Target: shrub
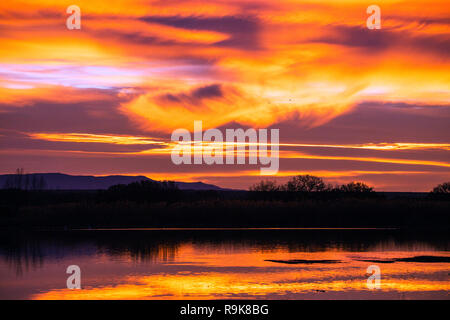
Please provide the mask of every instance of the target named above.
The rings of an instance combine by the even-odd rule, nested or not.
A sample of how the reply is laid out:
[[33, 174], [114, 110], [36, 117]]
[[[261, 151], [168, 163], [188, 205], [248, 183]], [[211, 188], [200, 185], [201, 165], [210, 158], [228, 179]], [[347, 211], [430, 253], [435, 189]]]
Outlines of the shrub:
[[450, 194], [450, 182], [447, 182], [440, 184], [434, 188], [433, 189], [431, 192], [435, 194]]
[[279, 187], [277, 186], [275, 181], [266, 180], [265, 182], [264, 180], [257, 183], [255, 184], [249, 188], [250, 191], [259, 192], [272, 192], [279, 191]]
[[348, 193], [369, 193], [374, 192], [372, 187], [370, 187], [364, 183], [362, 182], [353, 182], [346, 184], [339, 187], [339, 191], [345, 192]]
[[318, 177], [309, 175], [301, 175], [291, 178], [283, 187], [283, 191], [294, 192], [319, 192], [326, 191], [327, 187], [322, 179]]

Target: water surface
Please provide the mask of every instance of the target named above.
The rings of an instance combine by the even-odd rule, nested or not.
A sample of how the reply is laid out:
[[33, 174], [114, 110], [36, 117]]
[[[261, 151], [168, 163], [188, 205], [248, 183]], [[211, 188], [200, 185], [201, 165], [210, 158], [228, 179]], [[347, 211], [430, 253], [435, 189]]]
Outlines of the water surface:
[[[169, 230], [147, 229], [117, 230], [86, 230], [59, 232], [38, 232], [30, 233], [6, 232], [1, 234], [0, 257], [0, 299], [231, 299], [235, 298], [280, 299], [449, 299], [450, 281], [450, 262], [449, 242], [446, 234], [407, 232], [396, 230], [353, 229], [333, 230], [321, 229], [311, 230], [255, 229], [213, 230], [175, 229]], [[66, 268], [70, 265], [78, 265], [81, 269], [81, 290], [66, 289]], [[367, 288], [367, 268], [371, 265], [378, 265], [381, 270], [381, 289], [371, 290]]]

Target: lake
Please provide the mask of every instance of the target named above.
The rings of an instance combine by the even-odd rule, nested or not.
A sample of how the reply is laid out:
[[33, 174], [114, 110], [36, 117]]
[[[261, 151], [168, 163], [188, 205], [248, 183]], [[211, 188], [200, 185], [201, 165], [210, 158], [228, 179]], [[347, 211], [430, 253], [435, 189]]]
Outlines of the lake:
[[[0, 238], [0, 299], [449, 299], [450, 281], [450, 257], [448, 235], [444, 232], [408, 232], [399, 230], [377, 229], [237, 229], [230, 230], [214, 229], [207, 230], [189, 229], [115, 229], [108, 230], [46, 231], [36, 232], [2, 231]], [[81, 289], [67, 289], [66, 281], [69, 276], [65, 271], [69, 265], [78, 265], [81, 271]], [[378, 266], [381, 274], [380, 289], [368, 289], [367, 284], [367, 268], [372, 265]]]

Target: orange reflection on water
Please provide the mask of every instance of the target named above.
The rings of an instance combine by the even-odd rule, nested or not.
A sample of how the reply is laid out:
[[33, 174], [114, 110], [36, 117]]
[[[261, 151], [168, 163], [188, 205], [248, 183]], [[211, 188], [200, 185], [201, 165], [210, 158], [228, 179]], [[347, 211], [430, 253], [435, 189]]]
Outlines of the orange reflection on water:
[[[32, 299], [210, 299], [251, 298], [275, 298], [292, 299], [305, 297], [310, 298], [333, 298], [337, 294], [349, 294], [343, 298], [355, 298], [359, 295], [384, 294], [415, 294], [435, 292], [442, 297], [448, 297], [450, 286], [448, 279], [448, 263], [426, 263], [410, 262], [378, 263], [372, 261], [426, 255], [430, 255], [430, 251], [389, 251], [351, 252], [334, 249], [322, 252], [290, 252], [285, 248], [260, 249], [201, 246], [187, 244], [179, 247], [172, 261], [158, 258], [150, 264], [166, 267], [159, 271], [127, 275], [116, 279], [119, 285], [111, 286], [85, 286], [80, 290], [56, 289], [34, 295]], [[369, 290], [366, 285], [368, 276], [366, 272], [367, 266], [377, 264], [381, 270], [381, 290]], [[316, 263], [287, 264], [266, 260], [315, 260]], [[433, 252], [433, 255], [449, 256], [448, 252]], [[331, 263], [317, 263], [317, 260], [336, 260]], [[131, 263], [136, 262], [129, 256], [124, 258]]]

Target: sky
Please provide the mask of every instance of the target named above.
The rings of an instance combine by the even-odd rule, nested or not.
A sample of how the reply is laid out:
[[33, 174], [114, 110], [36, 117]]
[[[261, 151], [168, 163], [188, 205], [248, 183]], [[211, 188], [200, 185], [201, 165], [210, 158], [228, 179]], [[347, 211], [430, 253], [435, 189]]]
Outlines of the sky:
[[[438, 184], [450, 180], [450, 7], [445, 0], [420, 1], [292, 0], [210, 0], [206, 1], [186, 0], [117, 0], [113, 1], [87, 0], [54, 1], [8, 0], [0, 2], [0, 174], [13, 173], [16, 168], [24, 168], [26, 172], [57, 172], [98, 176], [111, 174], [142, 175], [159, 180], [201, 181], [229, 188], [245, 189], [264, 178], [283, 183], [296, 174], [313, 174], [332, 184], [363, 181], [381, 191], [428, 191]], [[175, 129], [184, 128], [192, 132], [195, 120], [202, 120], [204, 129], [217, 128], [224, 132], [229, 128], [280, 129], [279, 172], [273, 176], [260, 176], [260, 165], [175, 165], [169, 157], [174, 146], [170, 136]], [[366, 8], [374, 4], [381, 8], [381, 29], [368, 30]], [[66, 8], [75, 4], [81, 9], [81, 29], [68, 30]]]

